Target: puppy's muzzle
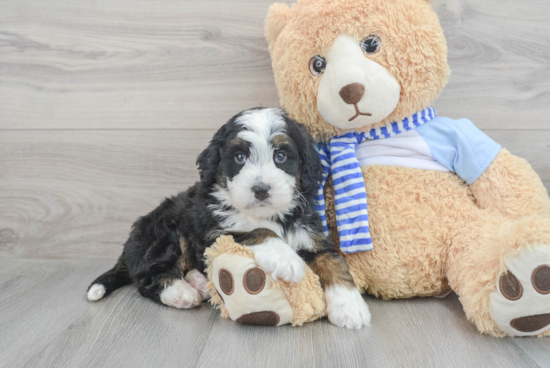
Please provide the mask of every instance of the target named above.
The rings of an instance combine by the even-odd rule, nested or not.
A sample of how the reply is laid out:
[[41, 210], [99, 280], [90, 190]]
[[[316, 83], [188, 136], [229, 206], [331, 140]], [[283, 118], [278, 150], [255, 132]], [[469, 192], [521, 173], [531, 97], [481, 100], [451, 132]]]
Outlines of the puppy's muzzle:
[[265, 184], [261, 183], [256, 185], [255, 185], [251, 188], [254, 193], [255, 197], [256, 198], [262, 201], [268, 198], [269, 198], [269, 192], [270, 187]]

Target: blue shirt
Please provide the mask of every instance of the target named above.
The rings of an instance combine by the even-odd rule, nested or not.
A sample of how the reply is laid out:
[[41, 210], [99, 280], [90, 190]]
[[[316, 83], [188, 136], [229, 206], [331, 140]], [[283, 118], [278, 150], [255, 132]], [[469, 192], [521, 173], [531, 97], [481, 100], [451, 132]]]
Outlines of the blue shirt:
[[479, 129], [470, 121], [466, 119], [455, 120], [443, 117], [435, 117], [435, 118], [411, 130], [384, 139], [372, 140], [366, 140], [359, 144], [356, 150], [356, 156], [362, 166], [366, 166], [374, 164], [406, 167], [419, 169], [443, 171], [450, 171], [456, 174], [469, 184], [475, 182], [491, 163], [501, 150], [501, 146], [495, 142]]
[[470, 120], [466, 119], [455, 120], [444, 117], [438, 117], [433, 120], [415, 129], [418, 134], [424, 139], [430, 150], [433, 158], [450, 171], [455, 173], [464, 180], [467, 184], [471, 184], [479, 178], [491, 163], [501, 150], [501, 146], [476, 127]]

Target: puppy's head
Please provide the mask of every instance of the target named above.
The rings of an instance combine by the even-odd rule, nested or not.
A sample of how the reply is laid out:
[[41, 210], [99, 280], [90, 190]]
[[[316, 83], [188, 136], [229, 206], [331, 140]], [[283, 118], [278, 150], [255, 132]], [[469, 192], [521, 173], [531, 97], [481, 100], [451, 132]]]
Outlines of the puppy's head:
[[210, 191], [223, 205], [230, 206], [247, 215], [263, 219], [283, 216], [291, 211], [304, 199], [311, 199], [316, 193], [322, 178], [322, 166], [314, 147], [314, 142], [303, 126], [292, 120], [281, 109], [257, 108], [239, 113], [228, 121], [215, 135], [210, 144], [199, 156], [197, 162], [199, 166], [202, 185]]

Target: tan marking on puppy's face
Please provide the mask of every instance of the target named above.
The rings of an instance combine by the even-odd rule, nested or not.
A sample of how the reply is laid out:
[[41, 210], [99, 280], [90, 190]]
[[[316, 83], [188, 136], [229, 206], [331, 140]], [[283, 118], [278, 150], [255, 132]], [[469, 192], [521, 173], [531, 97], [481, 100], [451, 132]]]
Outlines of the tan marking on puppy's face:
[[278, 148], [286, 145], [290, 145], [294, 146], [294, 144], [292, 140], [285, 134], [279, 134], [272, 138], [271, 143], [274, 148]]
[[295, 142], [286, 134], [279, 134], [271, 139], [271, 144], [274, 149], [275, 156], [279, 153], [281, 153], [286, 156], [285, 162], [277, 162], [275, 157], [274, 158], [277, 167], [285, 172], [289, 175], [295, 178], [296, 185], [298, 185], [295, 189], [299, 189], [299, 181], [300, 168], [301, 164], [298, 149]]
[[242, 151], [246, 153], [248, 150], [249, 143], [247, 142], [243, 139], [239, 137], [236, 137], [227, 143], [225, 147], [224, 146], [224, 151], [232, 153], [234, 153], [237, 151]]
[[240, 165], [234, 162], [234, 156], [239, 153], [241, 153], [247, 157], [249, 154], [249, 143], [239, 137], [237, 137], [226, 143], [226, 144], [223, 148], [223, 158], [218, 167], [216, 174], [216, 183], [223, 188], [227, 188], [227, 182], [237, 175], [244, 165]]
[[216, 175], [216, 182], [219, 186], [223, 188], [227, 188], [227, 178], [223, 172], [222, 170], [218, 170], [217, 174]]

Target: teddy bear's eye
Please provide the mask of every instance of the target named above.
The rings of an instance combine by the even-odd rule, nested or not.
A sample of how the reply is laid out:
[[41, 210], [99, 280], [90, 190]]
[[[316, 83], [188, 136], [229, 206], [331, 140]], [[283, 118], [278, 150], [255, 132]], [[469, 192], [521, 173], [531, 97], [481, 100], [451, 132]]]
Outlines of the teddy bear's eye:
[[324, 72], [326, 67], [326, 59], [320, 55], [316, 55], [311, 58], [309, 63], [309, 67], [311, 74], [317, 77], [321, 76]]
[[370, 35], [361, 40], [360, 45], [360, 46], [365, 54], [374, 54], [380, 51], [381, 44], [382, 42], [380, 38], [378, 36], [374, 35]]

